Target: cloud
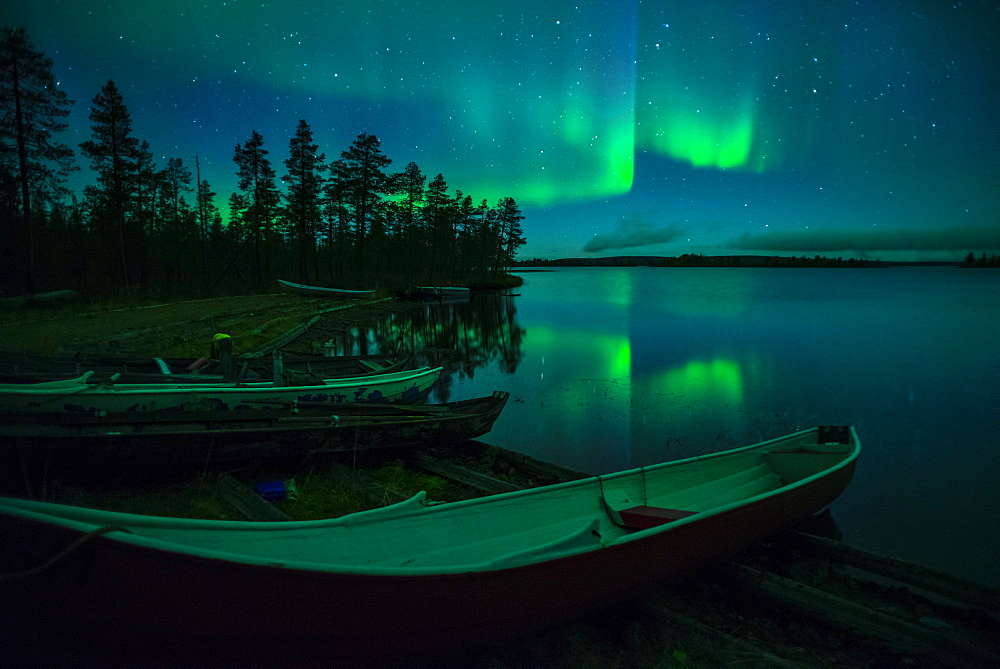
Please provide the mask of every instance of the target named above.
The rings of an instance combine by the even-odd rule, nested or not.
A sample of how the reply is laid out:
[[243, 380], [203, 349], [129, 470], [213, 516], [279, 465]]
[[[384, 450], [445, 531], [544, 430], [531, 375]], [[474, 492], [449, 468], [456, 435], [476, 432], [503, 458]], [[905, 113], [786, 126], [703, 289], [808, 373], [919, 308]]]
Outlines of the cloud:
[[619, 221], [616, 229], [610, 233], [602, 235], [596, 235], [586, 243], [583, 250], [592, 253], [608, 250], [640, 247], [674, 241], [685, 233], [675, 226], [662, 226], [658, 227], [644, 220], [642, 216], [635, 214], [628, 218], [624, 218]]
[[970, 226], [953, 226], [933, 228], [893, 229], [871, 228], [844, 228], [746, 233], [726, 244], [726, 248], [745, 250], [789, 251], [822, 253], [840, 251], [866, 252], [883, 251], [957, 251], [964, 252], [1000, 249], [1000, 227]]

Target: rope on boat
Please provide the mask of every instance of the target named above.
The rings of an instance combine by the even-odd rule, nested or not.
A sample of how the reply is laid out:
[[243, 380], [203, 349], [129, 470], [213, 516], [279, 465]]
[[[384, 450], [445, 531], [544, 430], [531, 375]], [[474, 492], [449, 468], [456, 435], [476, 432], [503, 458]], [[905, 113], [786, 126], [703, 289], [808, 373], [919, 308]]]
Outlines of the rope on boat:
[[45, 571], [93, 539], [104, 534], [114, 531], [119, 531], [131, 533], [127, 528], [119, 526], [105, 526], [91, 531], [79, 537], [57, 554], [40, 565], [33, 568], [9, 574], [0, 574], [0, 582], [16, 580], [38, 575]]

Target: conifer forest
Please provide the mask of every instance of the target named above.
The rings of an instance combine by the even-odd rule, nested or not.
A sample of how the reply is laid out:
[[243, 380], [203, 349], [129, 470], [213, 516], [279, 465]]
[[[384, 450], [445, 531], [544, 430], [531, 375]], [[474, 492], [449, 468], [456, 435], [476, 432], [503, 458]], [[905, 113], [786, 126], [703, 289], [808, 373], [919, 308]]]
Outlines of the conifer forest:
[[[495, 277], [513, 266], [518, 249], [524, 242], [521, 211], [511, 196], [492, 203], [449, 188], [442, 173], [430, 178], [412, 161], [397, 171], [373, 134], [362, 133], [339, 155], [315, 142], [313, 130], [305, 118], [289, 131], [290, 138], [266, 138], [251, 127], [231, 155], [238, 188], [224, 202], [200, 173], [200, 156], [193, 161], [172, 157], [157, 164], [157, 149], [133, 132], [133, 119], [119, 82], [109, 80], [89, 102], [90, 138], [73, 147], [62, 141], [73, 102], [59, 89], [52, 73], [53, 61], [35, 49], [25, 30], [6, 27], [0, 36], [0, 232], [5, 240], [5, 262], [0, 269], [0, 294], [14, 295], [69, 288], [100, 295], [137, 290], [171, 296], [276, 290], [275, 279], [346, 288], [396, 288], [423, 282]], [[79, 190], [70, 189], [69, 182], [90, 182]]]

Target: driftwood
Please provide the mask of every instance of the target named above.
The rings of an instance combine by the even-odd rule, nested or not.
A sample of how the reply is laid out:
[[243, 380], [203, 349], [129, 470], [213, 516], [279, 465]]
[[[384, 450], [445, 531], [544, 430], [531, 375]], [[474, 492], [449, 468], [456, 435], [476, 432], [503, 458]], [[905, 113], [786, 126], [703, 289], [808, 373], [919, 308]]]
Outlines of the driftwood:
[[523, 454], [475, 440], [469, 443], [481, 449], [486, 453], [494, 453], [496, 458], [521, 472], [542, 478], [557, 481], [566, 481], [586, 478], [590, 475], [538, 460]]
[[247, 360], [259, 358], [272, 352], [288, 344], [309, 329], [313, 324], [319, 320], [319, 316], [315, 316], [308, 321], [297, 326], [274, 338], [255, 351], [241, 356], [242, 359]]
[[819, 557], [829, 559], [882, 576], [986, 610], [1000, 616], [1000, 590], [984, 585], [970, 582], [914, 564], [849, 546], [840, 542], [800, 532], [790, 532], [781, 536], [795, 548]]
[[943, 666], [952, 666], [956, 663], [995, 666], [1000, 663], [1000, 657], [995, 646], [991, 648], [982, 645], [982, 640], [973, 640], [960, 633], [933, 628], [910, 622], [844, 599], [819, 589], [761, 570], [737, 564], [732, 571], [736, 581], [751, 591], [765, 596], [781, 605], [836, 626], [880, 641], [903, 652], [917, 654], [931, 659]]
[[427, 471], [470, 486], [478, 490], [493, 494], [515, 491], [521, 489], [520, 486], [467, 469], [418, 451], [410, 455], [411, 462], [417, 466]]
[[322, 315], [330, 312], [378, 303], [390, 300], [392, 298], [381, 298], [368, 301], [337, 306], [317, 311], [311, 319], [294, 327], [269, 341], [255, 351], [241, 355], [241, 359], [257, 359], [289, 344], [303, 334], [318, 321]]

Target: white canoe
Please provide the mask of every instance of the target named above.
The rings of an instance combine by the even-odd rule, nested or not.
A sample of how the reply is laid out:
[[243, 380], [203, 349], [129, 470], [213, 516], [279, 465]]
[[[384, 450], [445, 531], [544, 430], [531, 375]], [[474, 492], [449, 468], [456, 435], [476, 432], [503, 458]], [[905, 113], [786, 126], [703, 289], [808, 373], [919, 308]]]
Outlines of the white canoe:
[[332, 297], [358, 298], [371, 296], [377, 291], [373, 290], [354, 290], [322, 287], [296, 283], [279, 279], [278, 282], [286, 291], [298, 294], [316, 297]]
[[312, 406], [358, 402], [381, 403], [416, 403], [424, 400], [440, 377], [443, 367], [423, 367], [418, 369], [359, 377], [326, 379], [323, 384], [304, 386], [275, 386], [273, 382], [225, 383], [88, 384], [87, 380], [94, 372], [89, 372], [76, 379], [33, 384], [0, 384], [0, 414], [22, 412], [123, 412], [175, 410], [220, 411], [278, 407], [298, 403]]

